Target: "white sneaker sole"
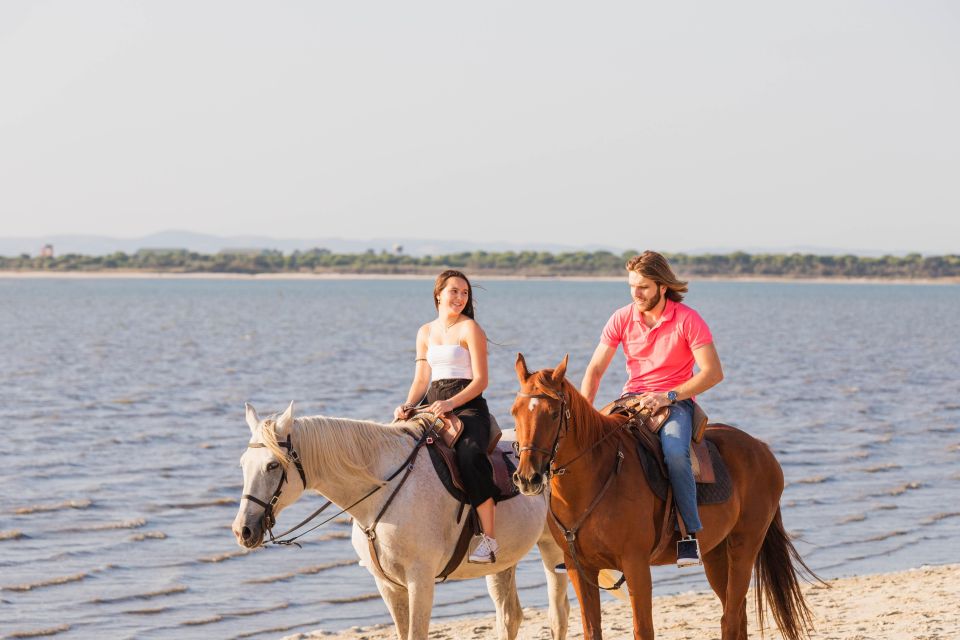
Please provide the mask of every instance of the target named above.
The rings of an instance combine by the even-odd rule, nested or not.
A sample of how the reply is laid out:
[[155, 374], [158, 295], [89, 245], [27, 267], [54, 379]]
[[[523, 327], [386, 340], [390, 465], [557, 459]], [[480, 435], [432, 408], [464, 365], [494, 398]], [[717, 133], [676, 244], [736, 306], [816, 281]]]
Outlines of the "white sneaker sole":
[[485, 557], [473, 557], [475, 556], [468, 557], [468, 563], [477, 564], [492, 564], [496, 562], [496, 557], [494, 553], [489, 556]]

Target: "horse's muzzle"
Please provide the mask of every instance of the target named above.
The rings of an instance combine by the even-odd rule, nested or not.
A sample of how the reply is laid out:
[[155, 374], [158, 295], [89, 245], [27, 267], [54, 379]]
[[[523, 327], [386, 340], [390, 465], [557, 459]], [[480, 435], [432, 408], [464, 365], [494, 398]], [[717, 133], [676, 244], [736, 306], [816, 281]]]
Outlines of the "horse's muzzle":
[[255, 548], [261, 546], [264, 536], [265, 531], [261, 520], [258, 521], [241, 523], [235, 523], [232, 529], [238, 543], [242, 547], [249, 549]]
[[543, 492], [545, 481], [544, 475], [538, 472], [533, 472], [528, 478], [524, 478], [519, 471], [516, 471], [512, 477], [514, 483], [523, 494], [528, 496], [537, 495]]

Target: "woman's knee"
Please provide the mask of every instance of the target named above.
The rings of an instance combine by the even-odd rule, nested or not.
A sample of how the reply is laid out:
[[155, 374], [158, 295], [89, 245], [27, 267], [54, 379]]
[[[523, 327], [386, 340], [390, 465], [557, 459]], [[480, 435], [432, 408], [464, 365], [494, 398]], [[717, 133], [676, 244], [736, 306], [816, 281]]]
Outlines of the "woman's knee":
[[466, 436], [462, 436], [455, 449], [458, 459], [461, 463], [471, 461], [479, 455], [483, 454], [483, 452], [479, 445], [475, 440]]

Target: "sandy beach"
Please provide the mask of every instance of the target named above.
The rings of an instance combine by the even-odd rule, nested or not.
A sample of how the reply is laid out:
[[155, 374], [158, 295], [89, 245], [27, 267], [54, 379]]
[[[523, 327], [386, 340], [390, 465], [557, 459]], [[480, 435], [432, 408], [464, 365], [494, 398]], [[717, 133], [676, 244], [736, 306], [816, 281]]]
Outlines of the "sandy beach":
[[[923, 567], [901, 572], [844, 578], [828, 581], [830, 588], [817, 585], [806, 585], [805, 595], [815, 617], [816, 628], [810, 636], [813, 640], [953, 640], [960, 638], [960, 564]], [[719, 638], [720, 603], [711, 591], [659, 597], [654, 599], [654, 619], [658, 640], [710, 640]], [[436, 640], [481, 640], [495, 637], [492, 616], [431, 624], [430, 638]], [[286, 636], [283, 640], [396, 640], [392, 626], [380, 625], [373, 627], [355, 627], [339, 634], [320, 631]], [[604, 637], [610, 640], [632, 640], [632, 622], [628, 604], [617, 601], [605, 603], [603, 610]], [[549, 639], [550, 635], [544, 610], [526, 609], [519, 636], [522, 640]], [[572, 601], [569, 638], [583, 638], [577, 602]], [[752, 637], [758, 637], [752, 590], [748, 597], [749, 628]], [[782, 640], [782, 636], [774, 629], [766, 629], [764, 638]]]

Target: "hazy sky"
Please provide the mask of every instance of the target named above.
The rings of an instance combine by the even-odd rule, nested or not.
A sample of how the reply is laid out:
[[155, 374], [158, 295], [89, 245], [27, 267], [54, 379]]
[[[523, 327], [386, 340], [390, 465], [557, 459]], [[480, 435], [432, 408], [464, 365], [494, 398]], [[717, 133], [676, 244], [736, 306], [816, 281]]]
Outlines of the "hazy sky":
[[960, 252], [960, 8], [956, 2], [622, 2], [389, 2], [5, 1], [0, 6], [0, 236], [76, 233], [134, 236], [172, 228], [219, 234], [262, 234], [280, 237], [428, 237], [685, 249], [814, 246], [887, 251]]

